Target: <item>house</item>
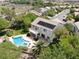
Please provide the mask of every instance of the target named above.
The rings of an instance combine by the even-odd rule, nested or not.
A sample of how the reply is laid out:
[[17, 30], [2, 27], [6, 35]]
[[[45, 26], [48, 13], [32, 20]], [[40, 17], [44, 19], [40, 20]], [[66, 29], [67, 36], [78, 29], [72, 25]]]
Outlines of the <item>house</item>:
[[75, 22], [74, 24], [75, 28], [75, 32], [79, 32], [79, 22]]
[[79, 12], [74, 12], [75, 16], [79, 15]]
[[0, 5], [7, 4], [9, 3], [9, 0], [0, 0]]
[[75, 13], [76, 12], [79, 12], [79, 8], [74, 8]]
[[75, 16], [79, 15], [79, 8], [74, 8], [74, 10], [75, 12], [74, 11]]
[[37, 10], [39, 13], [43, 13], [42, 14], [51, 9], [50, 7], [46, 7], [44, 8], [40, 8]]
[[49, 3], [49, 1], [47, 0], [43, 0], [44, 3]]
[[67, 15], [71, 12], [70, 11], [69, 9], [66, 9], [61, 12], [52, 17], [48, 18], [52, 21], [53, 21], [64, 24], [67, 20], [66, 19]]
[[61, 24], [54, 22], [50, 22], [52, 21], [42, 18], [38, 17], [35, 21], [31, 23], [31, 28], [29, 28], [29, 30], [30, 34], [34, 37], [33, 38], [45, 39], [44, 40], [48, 42], [52, 42], [55, 37], [54, 31], [56, 31], [54, 30], [61, 26]]
[[66, 9], [64, 10], [53, 17], [52, 16], [53, 20], [55, 18], [62, 19], [60, 20], [66, 19], [67, 15], [71, 12], [70, 11], [69, 9]]
[[51, 7], [43, 7], [45, 8], [40, 8], [33, 10], [31, 10], [31, 12], [38, 16], [42, 16], [44, 13], [51, 9]]
[[56, 18], [49, 21], [54, 22], [60, 24], [65, 24], [66, 23], [65, 20], [61, 19], [63, 20]]
[[73, 25], [71, 27], [71, 31], [77, 33], [79, 33], [79, 21], [77, 22], [73, 22], [75, 23], [69, 22], [69, 24]]
[[40, 13], [34, 10], [31, 10], [30, 12], [38, 16], [41, 16], [43, 14], [41, 13]]
[[7, 0], [0, 0], [0, 2], [5, 2]]

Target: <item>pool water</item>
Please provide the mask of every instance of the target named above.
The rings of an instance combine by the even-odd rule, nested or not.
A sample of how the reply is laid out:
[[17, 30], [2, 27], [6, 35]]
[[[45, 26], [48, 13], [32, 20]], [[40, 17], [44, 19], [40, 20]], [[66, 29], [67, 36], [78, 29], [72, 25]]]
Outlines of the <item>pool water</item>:
[[14, 37], [12, 38], [14, 43], [18, 46], [25, 46], [29, 45], [29, 41], [24, 40], [21, 36], [19, 37]]

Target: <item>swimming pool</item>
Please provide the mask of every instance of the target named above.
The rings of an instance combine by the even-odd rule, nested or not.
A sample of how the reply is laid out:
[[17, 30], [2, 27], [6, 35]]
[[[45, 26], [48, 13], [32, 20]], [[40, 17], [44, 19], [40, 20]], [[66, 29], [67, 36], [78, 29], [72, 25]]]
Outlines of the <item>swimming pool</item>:
[[30, 45], [30, 42], [26, 40], [24, 40], [22, 36], [18, 36], [20, 37], [12, 37], [13, 41], [14, 44], [18, 46], [26, 46]]

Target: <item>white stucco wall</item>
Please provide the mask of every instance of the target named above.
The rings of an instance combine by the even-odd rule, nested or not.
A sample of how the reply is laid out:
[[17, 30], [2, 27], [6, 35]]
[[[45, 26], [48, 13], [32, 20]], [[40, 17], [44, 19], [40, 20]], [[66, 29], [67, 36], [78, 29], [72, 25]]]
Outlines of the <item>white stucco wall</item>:
[[[49, 42], [51, 42], [55, 36], [56, 35], [52, 32], [54, 31], [56, 27], [53, 29], [52, 30], [52, 31], [39, 27], [39, 28], [36, 26], [31, 26], [31, 29], [34, 31], [38, 32], [40, 35], [40, 37], [43, 33], [45, 35], [45, 39]], [[38, 30], [35, 29], [36, 27], [37, 29]], [[49, 37], [49, 39], [46, 38]], [[45, 31], [44, 32], [44, 30], [45, 30]]]
[[[41, 34], [45, 34], [45, 39], [48, 35], [50, 37], [52, 35], [52, 31], [48, 30], [45, 29], [40, 27], [35, 26], [30, 28], [37, 32]], [[38, 30], [35, 29], [36, 27], [37, 29]], [[45, 30], [45, 31], [44, 32], [44, 30]]]

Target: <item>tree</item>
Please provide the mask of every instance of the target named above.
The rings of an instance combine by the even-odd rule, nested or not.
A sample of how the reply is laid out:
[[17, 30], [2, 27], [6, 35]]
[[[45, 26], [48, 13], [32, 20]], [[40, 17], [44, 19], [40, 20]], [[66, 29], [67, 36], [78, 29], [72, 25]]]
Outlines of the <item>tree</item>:
[[13, 31], [14, 30], [8, 30], [6, 33], [7, 36], [10, 37], [14, 34]]
[[62, 36], [66, 36], [70, 33], [69, 32], [64, 26], [60, 26], [62, 27], [57, 28], [54, 33], [55, 33], [55, 34], [58, 39]]
[[55, 10], [48, 10], [45, 14], [45, 15], [53, 17], [51, 16], [54, 16], [56, 14]]
[[43, 0], [34, 0], [33, 5], [39, 7], [43, 6], [44, 4], [43, 5]]
[[76, 16], [75, 17], [75, 22], [79, 21], [79, 15], [78, 15]]
[[29, 13], [23, 17], [23, 23], [25, 27], [25, 31], [26, 29], [28, 32], [28, 27], [30, 27], [32, 21], [34, 21], [37, 17], [35, 14]]
[[[47, 46], [49, 47], [43, 48], [42, 49], [42, 50], [38, 58], [41, 59], [67, 59], [65, 54], [64, 53], [63, 48], [62, 50], [62, 46], [61, 48], [58, 44], [52, 45], [54, 44]], [[58, 46], [59, 46], [59, 47], [58, 48]]]
[[59, 44], [52, 44], [45, 48], [43, 48], [42, 47], [41, 52], [38, 57], [40, 59], [78, 59], [79, 57], [79, 38], [77, 34], [73, 35], [72, 34], [70, 35], [65, 36], [67, 37], [64, 36], [60, 38], [60, 40]]
[[79, 53], [78, 55], [79, 50], [78, 52], [79, 46], [78, 48], [79, 44], [79, 39], [78, 41], [79, 38], [77, 34], [73, 35], [71, 35], [73, 34], [69, 35], [66, 37], [64, 37], [59, 40], [61, 40], [60, 43], [61, 47], [62, 46], [65, 52], [66, 58], [69, 59], [75, 59], [79, 58]]
[[63, 10], [60, 8], [56, 8], [58, 14], [59, 13]]
[[40, 54], [43, 47], [44, 47], [43, 44], [45, 44], [41, 41], [40, 41], [36, 44], [34, 45], [36, 45], [34, 49], [32, 51], [34, 57], [37, 58], [39, 54]]
[[70, 11], [70, 13], [74, 13], [74, 9], [71, 8]]
[[10, 21], [12, 20], [13, 17], [14, 19], [15, 15], [15, 8], [10, 9], [8, 8], [2, 8], [2, 9], [1, 13], [6, 16], [5, 18]]
[[69, 13], [66, 19], [68, 20], [71, 20], [75, 18], [75, 14], [74, 13], [70, 13], [70, 15]]
[[23, 16], [26, 14], [21, 14], [23, 15], [18, 15], [13, 18], [16, 20], [12, 21], [11, 27], [14, 29], [19, 29], [23, 28], [23, 24], [24, 26], [23, 21]]
[[9, 27], [9, 23], [6, 19], [0, 18], [0, 30], [1, 30], [5, 29]]

